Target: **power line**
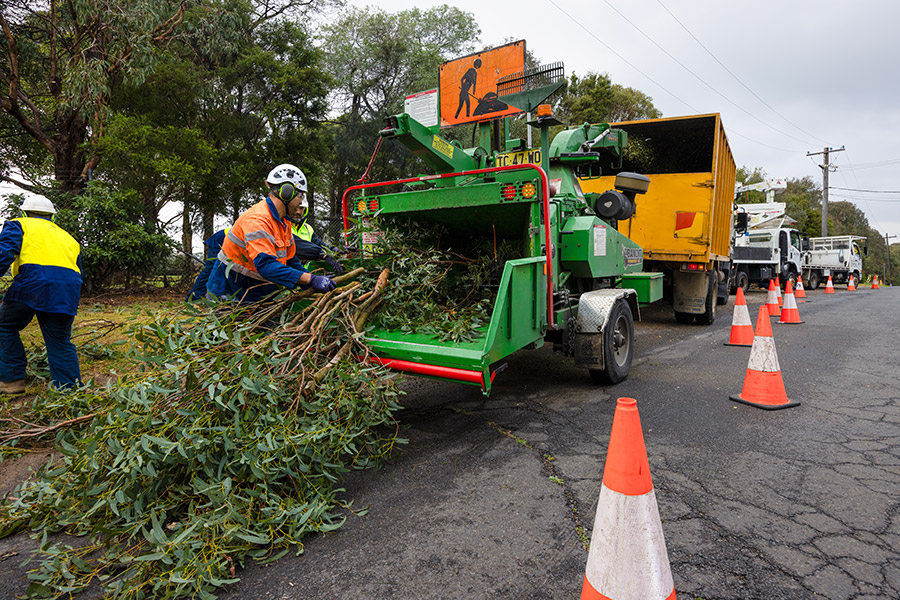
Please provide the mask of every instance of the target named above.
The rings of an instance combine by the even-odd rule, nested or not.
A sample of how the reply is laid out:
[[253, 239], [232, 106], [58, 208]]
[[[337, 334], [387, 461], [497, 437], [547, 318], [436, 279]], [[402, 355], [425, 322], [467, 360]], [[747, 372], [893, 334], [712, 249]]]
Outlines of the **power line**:
[[594, 34], [593, 32], [586, 27], [552, 0], [547, 1], [556, 8], [591, 37], [610, 52], [651, 82], [696, 113], [701, 112], [656, 81], [618, 53]]
[[900, 194], [900, 190], [872, 190], [868, 189], [848, 188], [838, 187], [832, 186], [831, 189], [860, 192], [873, 193], [879, 193]]
[[848, 194], [836, 193], [835, 196], [848, 200], [855, 200], [869, 202], [896, 203], [900, 202], [900, 196], [893, 198], [869, 198], [861, 196], [856, 196]]
[[656, 0], [660, 5], [697, 43], [705, 51], [730, 75], [757, 99], [779, 117], [799, 131], [812, 138], [824, 143], [828, 143], [820, 138], [806, 131], [794, 123], [770, 105], [739, 78], [686, 27], [662, 2], [661, 0]]
[[706, 81], [696, 73], [680, 61], [640, 28], [607, 0], [603, 0], [607, 5], [636, 30], [671, 59], [716, 94], [729, 103], [763, 125], [780, 134], [802, 143], [807, 144], [808, 142], [794, 136], [775, 127], [769, 123], [759, 118], [733, 101]]
[[900, 164], [900, 158], [895, 160], [886, 161], [875, 163], [870, 163], [856, 164], [846, 168], [853, 171], [893, 165], [896, 164]]
[[[880, 222], [875, 218], [875, 212], [870, 206], [868, 197], [861, 200], [865, 203], [868, 213], [874, 224], [879, 230], [883, 229]], [[859, 181], [854, 170], [849, 170], [857, 186], [859, 186]], [[844, 156], [847, 158], [847, 162], [852, 165], [852, 161], [850, 157], [850, 152], [846, 151]], [[843, 169], [839, 171], [842, 179], [846, 182], [846, 177], [844, 177]], [[838, 192], [839, 195], [842, 192]]]
[[740, 133], [735, 130], [729, 126], [725, 127], [728, 132], [751, 142], [758, 145], [775, 150], [781, 151], [786, 153], [795, 154], [798, 150], [782, 148], [770, 145], [763, 142], [758, 141]]
[[[546, 0], [576, 25], [584, 31], [592, 38], [619, 59], [669, 95], [683, 104], [696, 114], [702, 112], [694, 107], [688, 102], [669, 90], [620, 54], [603, 41], [592, 31], [583, 25], [583, 23], [567, 12], [553, 0]], [[753, 139], [747, 136], [741, 134], [729, 128], [734, 134], [756, 144], [780, 151], [791, 153], [797, 152], [797, 150], [790, 150], [773, 146]], [[775, 130], [784, 135], [789, 135], [782, 132]]]

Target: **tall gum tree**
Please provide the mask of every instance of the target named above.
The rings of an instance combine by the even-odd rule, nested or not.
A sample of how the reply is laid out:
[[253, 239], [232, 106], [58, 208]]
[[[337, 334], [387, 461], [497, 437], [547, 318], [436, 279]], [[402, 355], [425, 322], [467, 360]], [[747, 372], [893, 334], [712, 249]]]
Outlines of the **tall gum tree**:
[[[89, 154], [88, 145], [103, 136], [108, 117], [111, 90], [120, 77], [140, 82], [154, 65], [156, 49], [171, 40], [184, 17], [186, 2], [171, 0], [5, 0], [0, 9], [0, 76], [3, 89], [0, 93], [3, 135], [0, 139], [0, 179], [32, 192], [47, 192], [46, 187], [38, 184], [44, 169], [51, 170], [61, 191], [70, 194], [81, 193], [99, 159]], [[43, 149], [43, 158], [27, 148], [36, 144]], [[29, 156], [31, 163], [13, 162]]]

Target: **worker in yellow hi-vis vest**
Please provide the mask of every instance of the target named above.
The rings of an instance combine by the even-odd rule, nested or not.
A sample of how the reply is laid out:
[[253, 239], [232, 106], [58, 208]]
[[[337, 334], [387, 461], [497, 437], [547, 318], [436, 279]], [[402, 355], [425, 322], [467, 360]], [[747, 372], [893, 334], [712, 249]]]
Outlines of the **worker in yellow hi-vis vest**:
[[52, 387], [68, 389], [80, 384], [80, 368], [76, 350], [71, 341], [72, 326], [79, 302], [82, 280], [80, 261], [80, 246], [75, 239], [52, 221], [56, 208], [45, 197], [26, 198], [21, 207], [25, 217], [6, 221], [0, 234], [0, 273], [4, 273], [11, 265], [14, 278], [0, 305], [0, 394], [18, 395], [24, 393], [27, 361], [25, 351], [19, 334], [36, 316], [46, 345]]
[[312, 227], [308, 222], [309, 208], [305, 198], [300, 214], [291, 225], [296, 249], [296, 256], [305, 263], [314, 260], [324, 260], [334, 274], [339, 275], [344, 274], [344, 269], [333, 255], [340, 253], [337, 248], [328, 248], [315, 233]]

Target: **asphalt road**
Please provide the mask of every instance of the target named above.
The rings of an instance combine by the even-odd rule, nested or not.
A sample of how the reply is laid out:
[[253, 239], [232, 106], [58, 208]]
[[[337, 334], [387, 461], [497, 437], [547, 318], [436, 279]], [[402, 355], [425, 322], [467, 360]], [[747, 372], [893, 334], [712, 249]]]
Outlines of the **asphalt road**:
[[[723, 346], [730, 333], [732, 304], [722, 307], [713, 326], [676, 325], [668, 307], [644, 309], [637, 330], [635, 361], [629, 379], [613, 387], [593, 386], [587, 374], [547, 347], [514, 355], [487, 400], [476, 387], [418, 379], [407, 382], [401, 417], [409, 443], [394, 461], [377, 471], [355, 472], [346, 477], [344, 497], [369, 512], [362, 517], [348, 511], [346, 524], [334, 533], [309, 537], [300, 556], [291, 554], [266, 567], [251, 564], [238, 572], [242, 581], [220, 594], [222, 599], [566, 599], [579, 598], [616, 400], [624, 395], [637, 400], [672, 573], [679, 599], [898, 599], [900, 588], [900, 288], [861, 289], [856, 292], [808, 292], [810, 301], [799, 305], [803, 325], [773, 325], [775, 344], [788, 396], [801, 406], [769, 412], [728, 400], [742, 390], [750, 349]], [[0, 564], [0, 596], [22, 590], [8, 560]], [[18, 535], [0, 548], [24, 556], [32, 540]], [[753, 323], [766, 293], [753, 290], [747, 297]]]
[[[346, 497], [369, 512], [361, 517], [351, 514], [338, 532], [309, 539], [302, 554], [265, 567], [251, 566], [241, 572], [242, 581], [221, 596], [226, 599], [439, 598], [571, 599], [579, 597], [587, 558], [584, 540], [590, 538], [616, 398], [636, 397], [678, 598], [717, 599], [900, 599], [900, 351], [900, 288], [865, 289], [826, 296], [820, 287], [799, 307], [803, 325], [772, 325], [787, 395], [801, 406], [769, 412], [728, 400], [742, 389], [750, 349], [723, 346], [730, 333], [732, 304], [723, 307], [712, 327], [676, 325], [667, 309], [647, 309], [637, 326], [636, 359], [629, 380], [612, 387], [594, 387], [585, 373], [548, 348], [515, 354], [487, 401], [476, 388], [419, 379], [408, 385], [402, 418], [409, 444], [396, 461], [379, 471], [355, 473], [346, 480]], [[747, 299], [754, 324], [765, 293], [752, 290]]]

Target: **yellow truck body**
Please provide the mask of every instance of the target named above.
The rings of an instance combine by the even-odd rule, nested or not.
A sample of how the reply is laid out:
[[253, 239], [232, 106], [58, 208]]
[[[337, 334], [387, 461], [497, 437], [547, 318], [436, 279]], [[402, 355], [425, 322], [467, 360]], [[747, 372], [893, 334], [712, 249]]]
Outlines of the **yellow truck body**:
[[[718, 305], [728, 301], [727, 277], [730, 263], [736, 166], [719, 113], [616, 123], [609, 124], [628, 133], [628, 147], [622, 165], [605, 171], [601, 177], [580, 179], [581, 188], [587, 193], [600, 193], [614, 186], [616, 174], [623, 171], [634, 171], [648, 176], [651, 181], [649, 191], [637, 199], [635, 212], [632, 218], [618, 222], [618, 230], [644, 249], [645, 270], [663, 272], [666, 276], [664, 285], [675, 306], [676, 316], [705, 314], [702, 322], [712, 322], [715, 307], [710, 307], [707, 297], [710, 276], [714, 276]], [[701, 281], [696, 275], [697, 270], [707, 279]], [[686, 323], [690, 318], [678, 318]]]

